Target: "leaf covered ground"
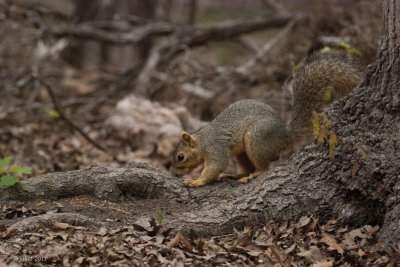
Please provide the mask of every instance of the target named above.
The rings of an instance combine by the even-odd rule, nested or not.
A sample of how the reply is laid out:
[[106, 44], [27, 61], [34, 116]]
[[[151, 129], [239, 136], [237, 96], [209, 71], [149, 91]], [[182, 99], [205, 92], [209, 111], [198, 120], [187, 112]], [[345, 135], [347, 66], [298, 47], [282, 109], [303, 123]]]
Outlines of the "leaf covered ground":
[[[96, 228], [80, 226], [61, 222], [40, 225], [39, 228], [28, 231], [11, 231], [5, 227], [0, 227], [0, 266], [59, 266], [97, 266], [101, 265], [112, 266], [312, 266], [316, 267], [335, 266], [397, 266], [400, 261], [400, 247], [394, 249], [390, 255], [380, 250], [376, 236], [379, 226], [352, 227], [340, 224], [333, 220], [322, 223], [313, 215], [303, 216], [296, 222], [277, 223], [272, 221], [267, 222], [263, 227], [253, 227], [249, 225], [228, 235], [209, 237], [197, 237], [195, 231], [184, 234], [162, 226], [163, 214], [157, 214], [157, 219], [151, 218], [147, 227], [134, 224], [121, 227], [100, 226]], [[2, 206], [1, 220], [41, 215], [44, 211], [23, 207], [10, 207]]]

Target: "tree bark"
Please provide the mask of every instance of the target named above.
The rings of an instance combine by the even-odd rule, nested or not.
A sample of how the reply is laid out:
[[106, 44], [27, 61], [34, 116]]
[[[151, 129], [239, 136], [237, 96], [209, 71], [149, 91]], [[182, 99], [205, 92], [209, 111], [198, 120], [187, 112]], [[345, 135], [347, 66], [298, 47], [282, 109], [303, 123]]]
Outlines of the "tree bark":
[[400, 0], [386, 0], [384, 4], [383, 32], [376, 62], [369, 68], [363, 83], [354, 95], [357, 101], [342, 101], [335, 106], [343, 112], [336, 114], [336, 120], [341, 122], [339, 126], [345, 128], [343, 135], [347, 136], [348, 143], [363, 145], [368, 151], [368, 159], [365, 166], [369, 166], [369, 170], [359, 175], [352, 181], [345, 181], [345, 186], [356, 188], [367, 196], [369, 201], [377, 200], [385, 204], [382, 208], [384, 211], [383, 224], [380, 236], [389, 245], [394, 246], [400, 242], [400, 115], [400, 23], [399, 15], [400, 11]]
[[[365, 81], [348, 96], [332, 105], [326, 111], [326, 116], [332, 121], [334, 130], [339, 139], [333, 160], [328, 157], [328, 145], [313, 144], [293, 156], [284, 166], [277, 167], [265, 173], [245, 186], [234, 181], [225, 181], [217, 182], [201, 188], [185, 188], [178, 179], [158, 170], [145, 165], [137, 165], [127, 168], [93, 168], [71, 172], [45, 175], [27, 180], [34, 188], [27, 197], [31, 199], [42, 198], [57, 198], [87, 194], [116, 201], [120, 195], [130, 193], [142, 200], [150, 198], [162, 200], [163, 205], [176, 215], [165, 217], [165, 224], [187, 231], [192, 229], [201, 234], [206, 235], [226, 233], [232, 231], [233, 227], [240, 227], [248, 220], [263, 222], [268, 219], [281, 220], [293, 220], [306, 213], [317, 212], [322, 219], [334, 218], [344, 222], [358, 225], [373, 224], [381, 224], [380, 236], [389, 249], [400, 241], [400, 107], [399, 103], [400, 43], [400, 19], [396, 16], [400, 10], [400, 0], [386, 0], [384, 6], [384, 20], [383, 35], [376, 62], [368, 68]], [[141, 222], [150, 214], [155, 214], [160, 207], [149, 206], [147, 213], [136, 217], [136, 221]], [[17, 197], [11, 191], [0, 193], [0, 200], [8, 200]]]

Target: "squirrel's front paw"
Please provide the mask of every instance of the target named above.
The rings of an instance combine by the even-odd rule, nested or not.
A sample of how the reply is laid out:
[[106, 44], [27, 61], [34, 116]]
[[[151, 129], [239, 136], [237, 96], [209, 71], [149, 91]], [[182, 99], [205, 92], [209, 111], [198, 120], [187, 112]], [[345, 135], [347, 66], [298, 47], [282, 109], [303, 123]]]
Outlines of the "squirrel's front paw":
[[202, 180], [198, 179], [192, 179], [188, 178], [183, 180], [184, 185], [191, 187], [196, 187], [203, 186], [205, 184]]
[[240, 182], [244, 184], [248, 183], [252, 178], [253, 177], [248, 176], [246, 177], [240, 178], [239, 181]]

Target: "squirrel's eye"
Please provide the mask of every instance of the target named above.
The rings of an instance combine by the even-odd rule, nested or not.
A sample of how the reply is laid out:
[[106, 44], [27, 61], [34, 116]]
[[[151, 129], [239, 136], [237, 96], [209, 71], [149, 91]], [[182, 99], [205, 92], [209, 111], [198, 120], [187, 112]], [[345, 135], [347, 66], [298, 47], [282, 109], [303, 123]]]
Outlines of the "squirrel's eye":
[[177, 157], [178, 161], [183, 161], [184, 159], [184, 154], [182, 153], [178, 154]]

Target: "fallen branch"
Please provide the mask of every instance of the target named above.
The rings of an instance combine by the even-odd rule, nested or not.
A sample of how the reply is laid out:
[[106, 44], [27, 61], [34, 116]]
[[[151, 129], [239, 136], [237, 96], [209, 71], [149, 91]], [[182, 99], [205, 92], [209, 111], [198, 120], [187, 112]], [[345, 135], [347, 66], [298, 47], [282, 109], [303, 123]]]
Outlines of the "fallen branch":
[[40, 78], [38, 77], [34, 77], [38, 82], [44, 86], [48, 93], [51, 99], [54, 106], [54, 108], [59, 114], [61, 119], [72, 129], [76, 131], [85, 139], [95, 147], [105, 152], [107, 150], [99, 144], [97, 143], [84, 132], [74, 123], [65, 115], [56, 98], [52, 88], [50, 85]]
[[264, 58], [266, 53], [283, 39], [284, 39], [294, 26], [298, 20], [298, 18], [294, 18], [274, 37], [267, 42], [263, 46], [258, 52], [255, 57], [251, 59], [241, 66], [237, 68], [237, 71], [240, 72], [244, 73], [248, 72], [251, 67], [252, 67]]
[[229, 21], [221, 23], [209, 25], [204, 25], [189, 27], [185, 27], [181, 30], [176, 32], [176, 34], [173, 39], [173, 43], [169, 49], [168, 53], [163, 54], [162, 62], [168, 61], [177, 54], [188, 48], [191, 48], [203, 45], [211, 41], [221, 41], [242, 35], [247, 33], [265, 29], [268, 28], [281, 27], [287, 24], [291, 18], [287, 16], [281, 17], [260, 18], [244, 21]]
[[[136, 27], [132, 29], [128, 32], [121, 32], [109, 31], [99, 28], [92, 24], [70, 25], [57, 26], [48, 28], [44, 33], [50, 34], [56, 37], [70, 37], [88, 39], [93, 39], [105, 42], [113, 43], [118, 44], [128, 44], [137, 43], [144, 40], [154, 36], [160, 36], [169, 34], [173, 33], [177, 28], [171, 24], [165, 23], [151, 23], [142, 26]], [[118, 26], [114, 24], [114, 30], [118, 29]], [[120, 30], [126, 30], [125, 26], [124, 28]]]
[[124, 24], [121, 28], [121, 24], [110, 22], [107, 27], [113, 29], [113, 31], [106, 30], [101, 27], [104, 23], [100, 25], [89, 23], [74, 25], [53, 26], [45, 29], [44, 33], [50, 34], [56, 37], [70, 37], [87, 39], [91, 39], [118, 44], [122, 44], [137, 43], [151, 37], [158, 36], [169, 35], [177, 33], [186, 40], [185, 45], [191, 46], [202, 43], [211, 39], [218, 40], [222, 40], [248, 32], [259, 30], [271, 27], [280, 27], [286, 24], [290, 18], [281, 16], [283, 17], [259, 18], [245, 21], [241, 20], [237, 21], [232, 21], [208, 25], [192, 26], [181, 26], [163, 22], [154, 22], [136, 27], [128, 27]]
[[272, 27], [280, 27], [285, 25], [291, 19], [288, 17], [275, 17], [277, 18], [259, 19], [260, 18], [247, 21], [232, 21], [209, 25], [205, 25], [184, 27], [177, 31], [166, 40], [153, 47], [148, 58], [141, 71], [138, 75], [135, 84], [135, 92], [140, 95], [145, 96], [153, 95], [154, 91], [150, 86], [151, 79], [156, 70], [172, 61], [177, 56], [185, 50], [203, 45], [209, 42], [227, 40], [239, 36], [243, 34], [260, 30]]
[[281, 27], [287, 24], [290, 20], [290, 16], [276, 16], [278, 17], [259, 18], [243, 21], [244, 20], [231, 21], [207, 25], [200, 25], [180, 26], [169, 23], [159, 22], [153, 22], [137, 27], [129, 27], [129, 25], [119, 23], [111, 23], [106, 28], [113, 30], [104, 30], [104, 23], [99, 25], [91, 23], [76, 25], [72, 25], [56, 26], [48, 28], [43, 32], [58, 37], [69, 37], [91, 39], [117, 44], [135, 44], [139, 42], [147, 40], [152, 37], [161, 36], [168, 36], [168, 39], [156, 44], [152, 49], [146, 61], [139, 72], [136, 66], [134, 71], [128, 71], [116, 88], [128, 87], [131, 81], [135, 80], [135, 91], [138, 95], [147, 96], [152, 95], [156, 89], [161, 87], [148, 88], [155, 71], [163, 65], [168, 64], [175, 57], [187, 49], [203, 45], [209, 42], [225, 40], [237, 37], [243, 34], [274, 27]]

